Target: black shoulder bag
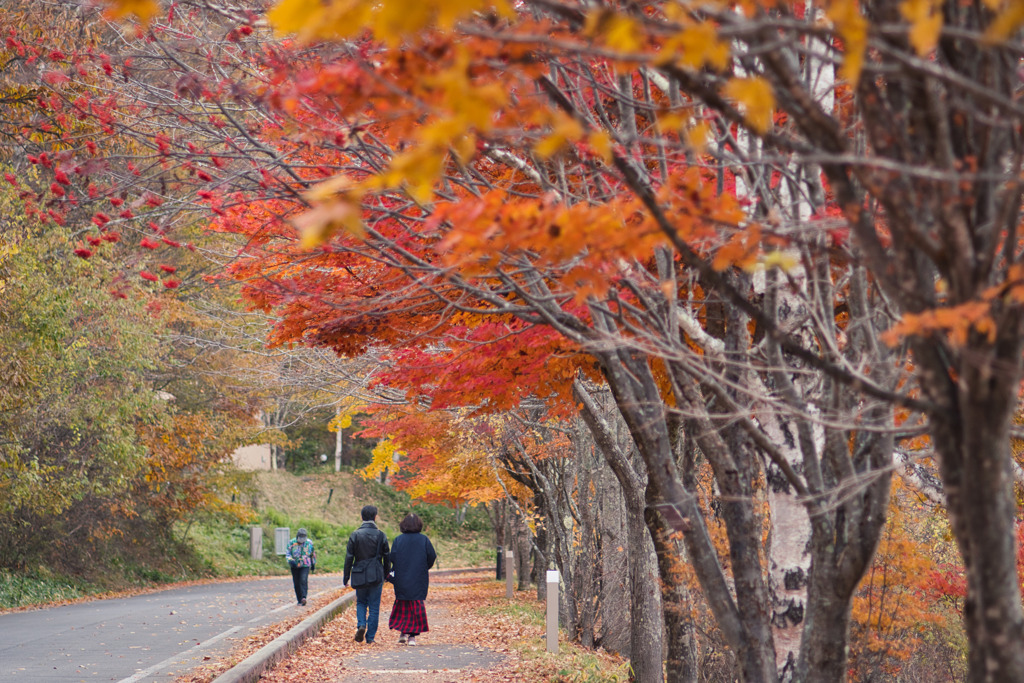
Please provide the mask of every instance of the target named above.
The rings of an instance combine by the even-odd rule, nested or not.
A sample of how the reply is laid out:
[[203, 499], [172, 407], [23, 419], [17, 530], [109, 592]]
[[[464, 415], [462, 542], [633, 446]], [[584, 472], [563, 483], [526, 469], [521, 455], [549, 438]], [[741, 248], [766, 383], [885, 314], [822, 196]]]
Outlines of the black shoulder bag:
[[376, 553], [374, 557], [357, 562], [352, 568], [351, 581], [352, 588], [357, 589], [375, 587], [383, 583], [383, 567], [381, 561], [381, 551], [383, 532], [379, 532]]

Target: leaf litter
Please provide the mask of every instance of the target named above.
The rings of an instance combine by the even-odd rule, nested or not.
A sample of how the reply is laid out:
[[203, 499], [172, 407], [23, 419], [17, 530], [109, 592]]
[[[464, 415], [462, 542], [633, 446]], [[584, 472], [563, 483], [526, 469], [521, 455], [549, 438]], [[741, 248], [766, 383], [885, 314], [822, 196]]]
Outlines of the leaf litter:
[[[534, 591], [517, 591], [511, 602], [505, 597], [505, 582], [482, 579], [478, 573], [434, 577], [426, 604], [430, 630], [417, 638], [416, 648], [397, 644], [398, 633], [387, 628], [394, 595], [391, 585], [385, 583], [375, 644], [355, 643], [355, 602], [287, 657], [260, 677], [261, 683], [380, 683], [397, 680], [407, 683], [461, 683], [514, 681], [532, 683], [568, 680], [564, 675], [574, 670], [577, 660], [585, 656], [588, 669], [596, 665], [602, 669], [621, 670], [625, 660], [605, 651], [589, 651], [560, 637], [560, 654], [545, 653], [543, 602], [537, 601]], [[302, 611], [243, 640], [228, 657], [207, 663], [176, 679], [174, 683], [208, 683], [349, 589], [341, 589], [322, 593]], [[445, 663], [457, 661], [457, 667], [445, 668]]]

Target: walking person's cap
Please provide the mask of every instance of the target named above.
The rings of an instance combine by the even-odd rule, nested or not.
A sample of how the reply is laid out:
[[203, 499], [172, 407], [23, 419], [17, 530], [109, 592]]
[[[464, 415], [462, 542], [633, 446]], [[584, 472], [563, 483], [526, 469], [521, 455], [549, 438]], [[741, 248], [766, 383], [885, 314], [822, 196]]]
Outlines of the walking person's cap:
[[308, 536], [307, 531], [305, 528], [300, 528], [297, 532], [297, 538], [305, 538]]

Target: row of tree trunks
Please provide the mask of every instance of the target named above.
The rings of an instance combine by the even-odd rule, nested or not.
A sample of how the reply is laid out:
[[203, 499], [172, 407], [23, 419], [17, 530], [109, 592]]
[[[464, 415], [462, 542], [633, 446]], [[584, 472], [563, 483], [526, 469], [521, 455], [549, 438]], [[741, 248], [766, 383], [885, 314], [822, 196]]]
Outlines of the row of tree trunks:
[[[602, 448], [596, 448], [592, 432], [581, 421], [573, 432], [574, 458], [567, 460], [548, 459], [536, 464], [508, 452], [502, 459], [512, 476], [532, 490], [532, 527], [538, 531], [532, 541], [552, 561], [544, 566], [559, 569], [564, 593], [559, 605], [563, 627], [574, 639], [589, 647], [601, 646], [629, 657], [635, 680], [650, 683], [663, 681], [664, 632], [658, 562], [653, 541], [646, 522], [646, 488], [633, 468], [643, 465], [638, 458], [631, 460], [618, 450], [616, 465], [630, 468], [632, 499], [626, 496], [613, 468], [607, 462]], [[509, 504], [502, 537], [506, 546], [515, 544], [516, 530], [528, 528], [519, 521], [528, 513], [521, 504]], [[536, 571], [532, 576], [539, 587], [545, 583], [543, 575]], [[569, 523], [573, 528], [558, 528]]]

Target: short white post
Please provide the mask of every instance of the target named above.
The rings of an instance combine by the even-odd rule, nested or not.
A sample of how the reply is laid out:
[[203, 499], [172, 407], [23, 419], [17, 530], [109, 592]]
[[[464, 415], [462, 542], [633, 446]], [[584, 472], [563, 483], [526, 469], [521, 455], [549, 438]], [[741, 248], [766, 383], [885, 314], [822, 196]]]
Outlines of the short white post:
[[506, 550], [505, 557], [506, 592], [506, 596], [508, 599], [512, 599], [514, 594], [513, 579], [514, 557], [514, 552], [511, 550]]
[[263, 530], [261, 526], [250, 526], [250, 533], [249, 542], [250, 548], [250, 555], [252, 559], [262, 559], [263, 553], [263, 536], [262, 532]]
[[546, 630], [547, 652], [558, 653], [558, 625], [559, 603], [559, 572], [555, 570], [547, 570], [546, 575]]

